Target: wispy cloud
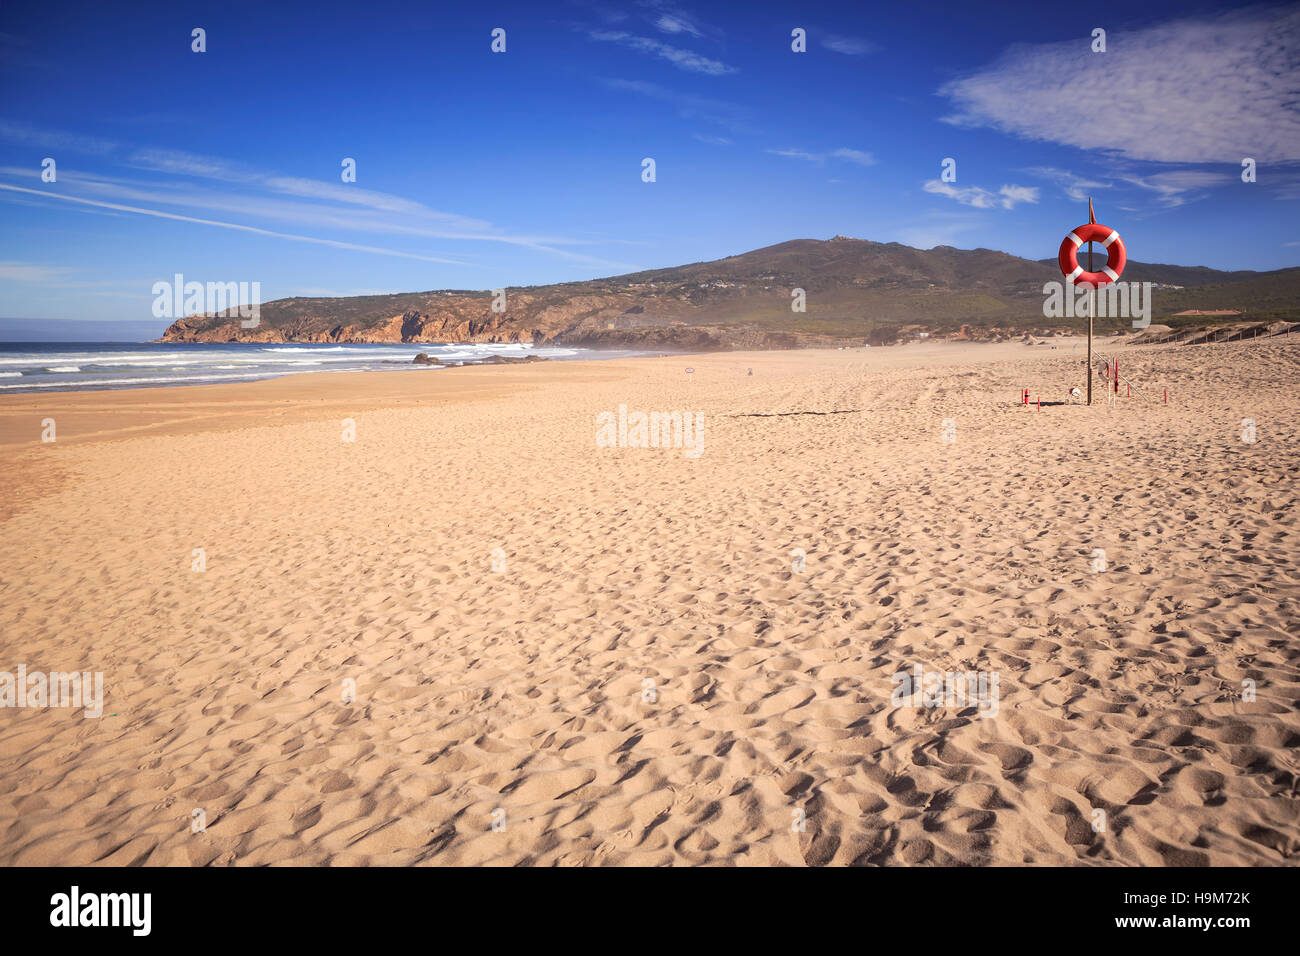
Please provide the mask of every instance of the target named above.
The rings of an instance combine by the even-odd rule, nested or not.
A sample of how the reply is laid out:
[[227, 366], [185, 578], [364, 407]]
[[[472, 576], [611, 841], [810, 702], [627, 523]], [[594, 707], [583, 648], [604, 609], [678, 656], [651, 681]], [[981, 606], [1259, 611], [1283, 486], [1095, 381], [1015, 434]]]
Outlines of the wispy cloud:
[[845, 148], [839, 148], [829, 153], [832, 157], [845, 160], [852, 163], [863, 166], [868, 166], [875, 165], [877, 161], [872, 154], [860, 150]]
[[867, 40], [856, 37], [831, 34], [821, 35], [821, 45], [835, 52], [852, 56], [863, 56], [873, 51], [877, 48], [875, 44]]
[[591, 39], [607, 42], [615, 42], [637, 51], [654, 55], [663, 58], [682, 70], [710, 75], [722, 75], [737, 72], [736, 68], [686, 49], [673, 46], [652, 38], [640, 36], [621, 31], [591, 31], [587, 34]]
[[202, 156], [172, 149], [145, 148], [135, 150], [127, 160], [127, 165], [135, 168], [175, 175], [190, 176], [218, 180], [225, 182], [251, 182], [263, 177], [240, 164], [220, 158]]
[[788, 158], [792, 158], [810, 161], [819, 163], [824, 162], [825, 157], [824, 154], [816, 154], [802, 150], [790, 148], [776, 149], [768, 148], [763, 151], [771, 154]]
[[66, 274], [68, 270], [60, 267], [53, 267], [14, 261], [0, 261], [0, 280], [44, 282], [56, 280]]
[[[1011, 46], [993, 65], [943, 86], [939, 93], [952, 99], [958, 110], [945, 120], [960, 125], [993, 127], [1025, 138], [1114, 153], [1129, 159], [1174, 163], [1239, 163], [1244, 156], [1262, 163], [1300, 162], [1300, 112], [1295, 109], [1300, 80], [1300, 8], [1257, 7], [1210, 17], [1187, 18], [1135, 30], [1109, 33], [1107, 53], [1092, 53], [1086, 36], [1059, 43]], [[1083, 95], [1070, 78], [1097, 77], [1094, 95]]]
[[923, 188], [926, 192], [951, 198], [961, 204], [982, 209], [1000, 208], [1009, 210], [1021, 203], [1038, 203], [1039, 191], [1037, 187], [1025, 187], [1017, 185], [1003, 185], [996, 194], [980, 187], [971, 186], [961, 187], [936, 180], [930, 180], [924, 183]]
[[664, 101], [672, 105], [681, 118], [713, 123], [734, 132], [748, 129], [750, 111], [746, 108], [734, 103], [677, 91], [652, 82], [614, 78], [602, 78], [599, 82], [611, 89], [632, 93]]
[[872, 154], [859, 150], [847, 148], [839, 148], [823, 153], [816, 153], [801, 149], [793, 148], [784, 148], [780, 149], [766, 148], [764, 152], [783, 157], [807, 161], [822, 165], [829, 159], [839, 159], [862, 166], [869, 166], [876, 165], [877, 161]]
[[[419, 239], [500, 243], [527, 248], [580, 263], [609, 268], [631, 267], [627, 264], [597, 257], [565, 247], [597, 244], [598, 240], [512, 233], [481, 219], [438, 210], [407, 198], [341, 183], [274, 175], [222, 157], [204, 156], [173, 149], [135, 148], [120, 161], [124, 166], [160, 174], [143, 183], [103, 174], [87, 174], [60, 164], [57, 184], [36, 189], [5, 186], [7, 200], [33, 203], [24, 196], [51, 197], [75, 203], [83, 213], [118, 215], [124, 212], [235, 229], [295, 240], [440, 263], [466, 265], [461, 259], [316, 237], [300, 232], [232, 221], [231, 216], [288, 224], [293, 229], [328, 229], [349, 233], [366, 232]], [[38, 185], [40, 172], [37, 167], [6, 167], [0, 173]], [[39, 134], [53, 142], [75, 137], [47, 129]], [[220, 211], [220, 220], [202, 214], [209, 210]], [[203, 188], [205, 182], [220, 184], [220, 189]], [[175, 212], [160, 211], [159, 205], [175, 207]]]
[[654, 25], [663, 32], [670, 34], [680, 34], [685, 33], [695, 37], [701, 37], [702, 33], [694, 24], [679, 14], [670, 14], [666, 13], [658, 16]]
[[1110, 183], [1088, 179], [1077, 175], [1069, 171], [1053, 167], [1032, 167], [1024, 170], [1027, 174], [1052, 182], [1059, 187], [1068, 198], [1074, 201], [1083, 202], [1096, 190], [1112, 188]]
[[270, 177], [263, 181], [266, 186], [279, 193], [309, 199], [363, 206], [373, 210], [419, 216], [444, 222], [466, 230], [488, 230], [492, 226], [486, 221], [438, 211], [421, 203], [390, 194], [356, 187], [356, 186], [295, 177]]
[[732, 140], [725, 137], [706, 135], [697, 133], [692, 136], [699, 141], [712, 145], [725, 146], [732, 145]]
[[1176, 207], [1198, 198], [1196, 194], [1216, 185], [1225, 185], [1233, 181], [1232, 175], [1219, 172], [1188, 170], [1176, 170], [1156, 173], [1148, 176], [1125, 175], [1120, 177], [1125, 182], [1156, 193], [1158, 201], [1167, 207]]
[[172, 220], [206, 225], [338, 248], [443, 264], [464, 265], [463, 261], [422, 255], [329, 239], [284, 233], [241, 224], [168, 213], [163, 211], [104, 202], [53, 192], [32, 189], [0, 183], [0, 190], [30, 194], [80, 204]]
[[0, 140], [9, 141], [51, 150], [65, 150], [76, 153], [100, 156], [108, 155], [118, 149], [120, 144], [109, 139], [35, 127], [25, 123], [0, 119]]

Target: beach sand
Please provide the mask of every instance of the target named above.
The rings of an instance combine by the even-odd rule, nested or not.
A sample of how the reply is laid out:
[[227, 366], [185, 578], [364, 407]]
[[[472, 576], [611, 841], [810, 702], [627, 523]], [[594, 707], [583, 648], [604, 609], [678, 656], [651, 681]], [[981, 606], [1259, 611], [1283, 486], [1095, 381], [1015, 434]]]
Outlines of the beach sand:
[[[388, 373], [309, 375], [238, 385], [1, 397], [0, 669], [102, 671], [106, 700], [98, 720], [72, 708], [0, 708], [0, 864], [64, 864], [1142, 864], [1279, 865], [1300, 859], [1300, 586], [1295, 494], [1300, 463], [1300, 343], [1121, 348], [1121, 370], [1148, 394], [1108, 404], [1019, 407], [1019, 390], [1056, 402], [1084, 378], [1082, 344], [1060, 346], [915, 344], [891, 349], [741, 353]], [[627, 409], [701, 413], [700, 457], [679, 448], [597, 447], [597, 415]], [[997, 707], [897, 703], [896, 673], [996, 675]], [[55, 419], [57, 441], [41, 443], [42, 419]]]

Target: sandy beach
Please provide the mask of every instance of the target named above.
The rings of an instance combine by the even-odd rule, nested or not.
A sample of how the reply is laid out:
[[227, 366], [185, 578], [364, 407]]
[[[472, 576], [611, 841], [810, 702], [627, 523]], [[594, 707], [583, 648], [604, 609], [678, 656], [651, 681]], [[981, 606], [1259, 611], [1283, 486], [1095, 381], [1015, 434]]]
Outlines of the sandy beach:
[[[0, 670], [102, 672], [103, 715], [71, 707], [0, 707], [0, 863], [52, 865], [691, 865], [1286, 865], [1300, 859], [1300, 551], [1295, 500], [1300, 460], [1300, 339], [1186, 347], [1120, 347], [1122, 370], [1146, 395], [1065, 405], [1069, 387], [1083, 384], [1083, 346], [918, 344], [861, 350], [732, 353], [405, 372], [303, 375], [237, 385], [0, 397]], [[996, 697], [973, 702], [897, 697], [918, 673], [983, 675]], [[636, 413], [679, 412], [699, 423], [695, 447], [636, 447]], [[602, 413], [619, 440], [599, 442]], [[1017, 405], [1022, 387], [1045, 407]]]

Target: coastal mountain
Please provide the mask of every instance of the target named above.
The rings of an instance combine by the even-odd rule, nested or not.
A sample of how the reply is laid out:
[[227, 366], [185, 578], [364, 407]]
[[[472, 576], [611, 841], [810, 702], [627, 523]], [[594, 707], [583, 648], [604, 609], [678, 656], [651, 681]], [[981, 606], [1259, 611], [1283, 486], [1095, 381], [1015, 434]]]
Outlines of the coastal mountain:
[[[1055, 259], [1034, 261], [987, 249], [963, 250], [943, 245], [926, 251], [904, 245], [837, 236], [829, 240], [798, 239], [717, 260], [587, 281], [506, 289], [505, 312], [494, 311], [491, 291], [437, 291], [337, 298], [287, 298], [261, 304], [259, 327], [246, 330], [235, 313], [188, 316], [171, 324], [162, 341], [361, 342], [532, 342], [536, 344], [639, 348], [778, 348], [893, 340], [900, 328], [909, 327], [981, 337], [1007, 330], [1069, 326], [1069, 321], [1043, 319], [1043, 283], [1060, 278]], [[1125, 280], [1156, 283], [1155, 315], [1198, 308], [1229, 308], [1291, 314], [1300, 306], [1300, 267], [1263, 273], [1129, 262]], [[792, 310], [796, 289], [804, 290], [806, 311]]]

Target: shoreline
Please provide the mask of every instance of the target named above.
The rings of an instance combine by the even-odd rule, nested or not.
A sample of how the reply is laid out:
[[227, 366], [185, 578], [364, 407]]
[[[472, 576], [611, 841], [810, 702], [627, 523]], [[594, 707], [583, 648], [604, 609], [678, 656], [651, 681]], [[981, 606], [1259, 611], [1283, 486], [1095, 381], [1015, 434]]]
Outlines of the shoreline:
[[507, 365], [576, 359], [605, 360], [649, 354], [632, 350], [543, 348], [503, 344], [486, 346], [449, 344], [275, 345], [240, 343], [161, 344], [156, 342], [126, 343], [21, 342], [0, 344], [0, 396], [129, 390], [254, 382], [299, 373], [393, 372], [418, 371], [423, 366], [455, 368], [479, 365]]
[[8, 450], [39, 442], [40, 419], [55, 415], [58, 443], [118, 440], [139, 435], [173, 435], [247, 427], [249, 414], [265, 413], [268, 425], [324, 419], [349, 412], [432, 404], [458, 404], [465, 401], [503, 397], [551, 383], [592, 381], [631, 374], [622, 364], [680, 362], [685, 366], [726, 368], [781, 363], [787, 356], [852, 354], [879, 359], [885, 367], [920, 367], [928, 361], [1011, 361], [1021, 358], [1057, 359], [1069, 354], [1069, 349], [1052, 350], [1013, 343], [935, 343], [864, 349], [805, 349], [685, 353], [456, 366], [456, 375], [446, 376], [439, 369], [414, 366], [382, 371], [307, 371], [237, 382], [0, 394], [0, 449]]

